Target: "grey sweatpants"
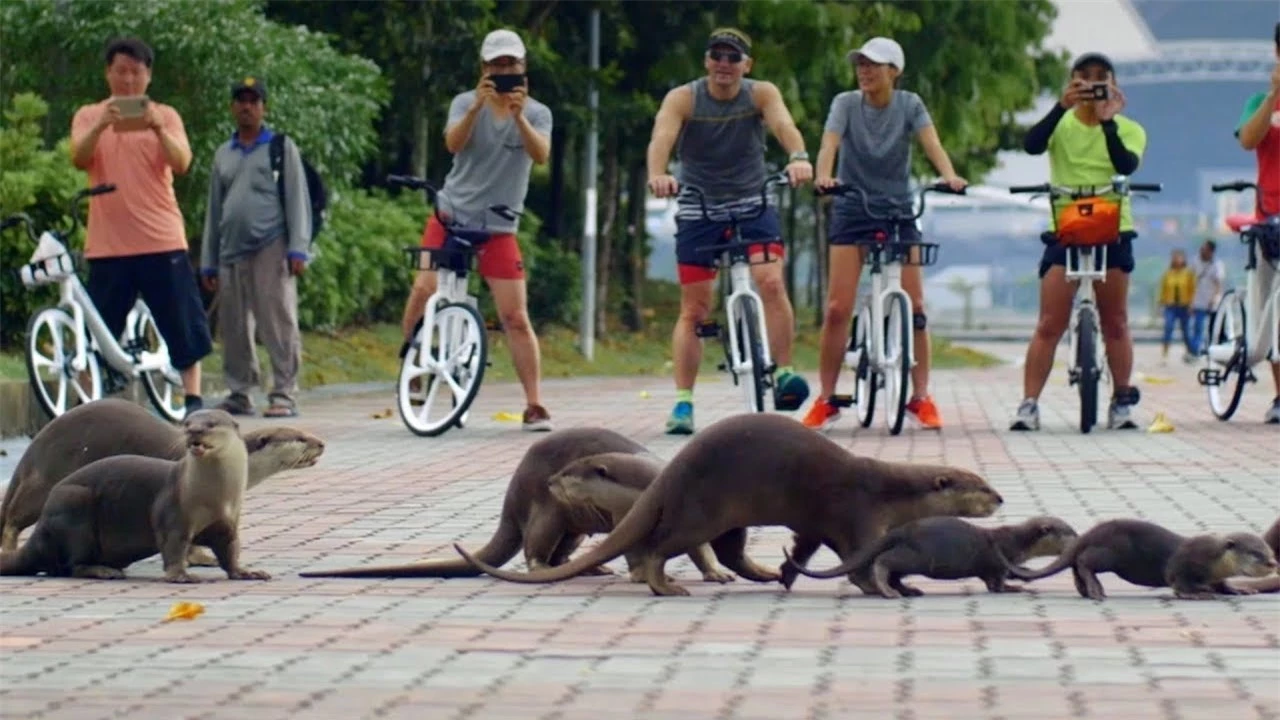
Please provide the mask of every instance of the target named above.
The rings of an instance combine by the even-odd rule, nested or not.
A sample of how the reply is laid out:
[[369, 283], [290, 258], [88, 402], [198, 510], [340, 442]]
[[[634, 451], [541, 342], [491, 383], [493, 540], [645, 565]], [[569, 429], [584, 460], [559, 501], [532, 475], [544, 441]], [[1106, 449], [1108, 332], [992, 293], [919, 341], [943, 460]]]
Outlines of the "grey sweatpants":
[[255, 344], [255, 326], [271, 361], [273, 386], [270, 395], [282, 395], [293, 401], [296, 393], [301, 354], [300, 332], [298, 327], [296, 278], [290, 274], [286, 257], [286, 242], [282, 237], [234, 264], [221, 266], [219, 273], [220, 297], [219, 324], [224, 350], [224, 377], [230, 392], [245, 394], [260, 383], [260, 376]]

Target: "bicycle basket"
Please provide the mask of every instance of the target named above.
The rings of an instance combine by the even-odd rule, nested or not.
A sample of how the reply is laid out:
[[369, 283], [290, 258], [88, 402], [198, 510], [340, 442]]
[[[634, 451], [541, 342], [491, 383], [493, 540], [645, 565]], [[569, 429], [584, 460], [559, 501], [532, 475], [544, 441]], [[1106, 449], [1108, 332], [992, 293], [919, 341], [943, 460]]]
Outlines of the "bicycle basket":
[[1060, 244], [1067, 246], [1084, 246], [1088, 247], [1109, 244], [1117, 240], [1119, 232], [1120, 204], [1113, 199], [1098, 197], [1090, 197], [1073, 201], [1059, 210], [1056, 232]]

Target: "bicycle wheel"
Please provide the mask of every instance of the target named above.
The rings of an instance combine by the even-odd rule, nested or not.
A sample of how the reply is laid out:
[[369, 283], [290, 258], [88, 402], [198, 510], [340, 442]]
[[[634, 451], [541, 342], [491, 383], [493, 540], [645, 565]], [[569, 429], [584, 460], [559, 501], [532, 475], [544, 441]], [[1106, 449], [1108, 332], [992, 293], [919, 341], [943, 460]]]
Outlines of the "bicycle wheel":
[[863, 427], [869, 427], [873, 421], [878, 382], [877, 372], [872, 367], [870, 330], [871, 324], [870, 308], [864, 304], [859, 310], [853, 322], [850, 346], [856, 349], [857, 361], [854, 367], [855, 379], [855, 399], [859, 423]]
[[764, 412], [765, 372], [757, 309], [752, 301], [744, 299], [739, 301], [739, 306], [736, 313], [737, 339], [742, 356], [748, 359], [750, 365], [748, 377], [743, 378], [741, 383], [749, 412]]
[[[150, 401], [160, 414], [171, 422], [179, 422], [186, 416], [185, 397], [185, 390], [180, 382], [175, 385], [160, 368], [141, 372], [141, 379], [143, 387]], [[126, 351], [151, 353], [161, 356], [167, 366], [169, 362], [167, 344], [159, 332], [152, 315], [145, 304], [139, 303], [131, 313], [133, 320], [126, 328]]]
[[[1205, 366], [1200, 375], [1200, 380], [1206, 387], [1211, 410], [1219, 420], [1225, 421], [1231, 418], [1239, 407], [1245, 387], [1250, 377], [1248, 362], [1248, 348], [1245, 333], [1247, 318], [1243, 301], [1239, 294], [1232, 290], [1226, 292], [1220, 302], [1210, 332], [1211, 341], [1205, 356]], [[1224, 394], [1221, 389], [1232, 385], [1234, 379], [1234, 387]]]
[[1096, 316], [1091, 308], [1085, 307], [1080, 309], [1076, 331], [1077, 335], [1075, 364], [1078, 372], [1077, 383], [1080, 400], [1080, 431], [1086, 434], [1090, 432], [1097, 420], [1099, 370], [1097, 366], [1097, 353], [1098, 331]]
[[886, 364], [883, 370], [885, 393], [885, 412], [890, 434], [896, 435], [901, 432], [905, 415], [910, 368], [910, 359], [907, 352], [911, 333], [909, 305], [905, 296], [895, 294], [888, 299], [884, 333]]
[[46, 307], [31, 315], [27, 328], [26, 364], [31, 388], [39, 404], [51, 419], [59, 416], [71, 408], [71, 394], [79, 404], [102, 398], [102, 381], [97, 355], [86, 346], [86, 370], [78, 373], [71, 365], [76, 351], [76, 338], [80, 331], [70, 314], [61, 307]]
[[[409, 430], [418, 436], [438, 436], [464, 418], [479, 389], [487, 359], [487, 337], [482, 319], [477, 311], [468, 304], [448, 304], [437, 309], [432, 325], [421, 327], [404, 357], [398, 382], [397, 403], [402, 420]], [[442, 387], [449, 396], [447, 409], [435, 407]], [[410, 382], [419, 377], [420, 387], [411, 391]]]

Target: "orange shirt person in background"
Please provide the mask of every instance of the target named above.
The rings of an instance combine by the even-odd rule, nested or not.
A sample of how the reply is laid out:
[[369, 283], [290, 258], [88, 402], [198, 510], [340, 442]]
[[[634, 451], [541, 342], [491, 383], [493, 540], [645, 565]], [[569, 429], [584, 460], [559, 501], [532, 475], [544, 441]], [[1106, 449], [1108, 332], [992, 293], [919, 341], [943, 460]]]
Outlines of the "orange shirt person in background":
[[[173, 107], [146, 99], [142, 117], [126, 117], [117, 99], [147, 95], [153, 59], [152, 49], [136, 38], [111, 40], [105, 52], [108, 99], [80, 107], [72, 119], [71, 140], [73, 165], [88, 172], [91, 185], [112, 183], [117, 191], [90, 199], [85, 254], [90, 273], [86, 289], [109, 331], [118, 338], [123, 333], [126, 317], [140, 293], [153, 315], [157, 328], [168, 345], [172, 365], [182, 373], [187, 413], [202, 408], [200, 360], [212, 350], [212, 340], [187, 249], [183, 219], [173, 189], [173, 176], [187, 172], [193, 158], [182, 120]], [[122, 388], [125, 379], [105, 364], [109, 393]]]

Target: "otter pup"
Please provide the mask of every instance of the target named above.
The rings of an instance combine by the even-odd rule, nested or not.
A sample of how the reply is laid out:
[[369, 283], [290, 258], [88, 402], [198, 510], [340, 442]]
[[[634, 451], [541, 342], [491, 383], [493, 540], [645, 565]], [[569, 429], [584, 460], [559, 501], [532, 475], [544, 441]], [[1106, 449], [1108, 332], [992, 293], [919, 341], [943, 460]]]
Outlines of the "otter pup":
[[[902, 583], [902, 577], [914, 574], [936, 579], [958, 579], [973, 577], [981, 579], [992, 593], [1021, 591], [1021, 587], [1006, 585], [1010, 564], [1019, 564], [1033, 557], [1058, 556], [1078, 535], [1069, 525], [1057, 517], [1044, 516], [1031, 518], [1019, 524], [986, 529], [956, 517], [938, 517], [924, 518], [894, 528], [859, 553], [832, 569], [817, 572], [797, 565], [798, 572], [813, 578], [830, 578], [849, 573], [870, 573], [872, 585], [882, 597], [921, 596], [923, 591]], [[788, 561], [792, 557], [783, 549]]]
[[1190, 538], [1181, 544], [1169, 561], [1165, 573], [1166, 582], [1174, 591], [1176, 597], [1184, 599], [1211, 599], [1220, 594], [1254, 594], [1256, 589], [1230, 585], [1224, 581], [1232, 576], [1243, 575], [1253, 578], [1262, 578], [1274, 575], [1277, 565], [1273, 552], [1260, 537], [1251, 533], [1232, 533], [1224, 536], [1202, 535]]
[[0, 575], [47, 575], [118, 580], [130, 564], [161, 553], [166, 581], [178, 583], [199, 582], [187, 572], [187, 556], [193, 542], [209, 546], [229, 579], [269, 579], [268, 573], [239, 566], [238, 525], [242, 498], [247, 482], [248, 454], [233, 417], [221, 410], [201, 410], [188, 415], [182, 422], [187, 452], [178, 462], [134, 455], [119, 455], [97, 460], [72, 473], [51, 490], [31, 538], [15, 553], [0, 552]]

